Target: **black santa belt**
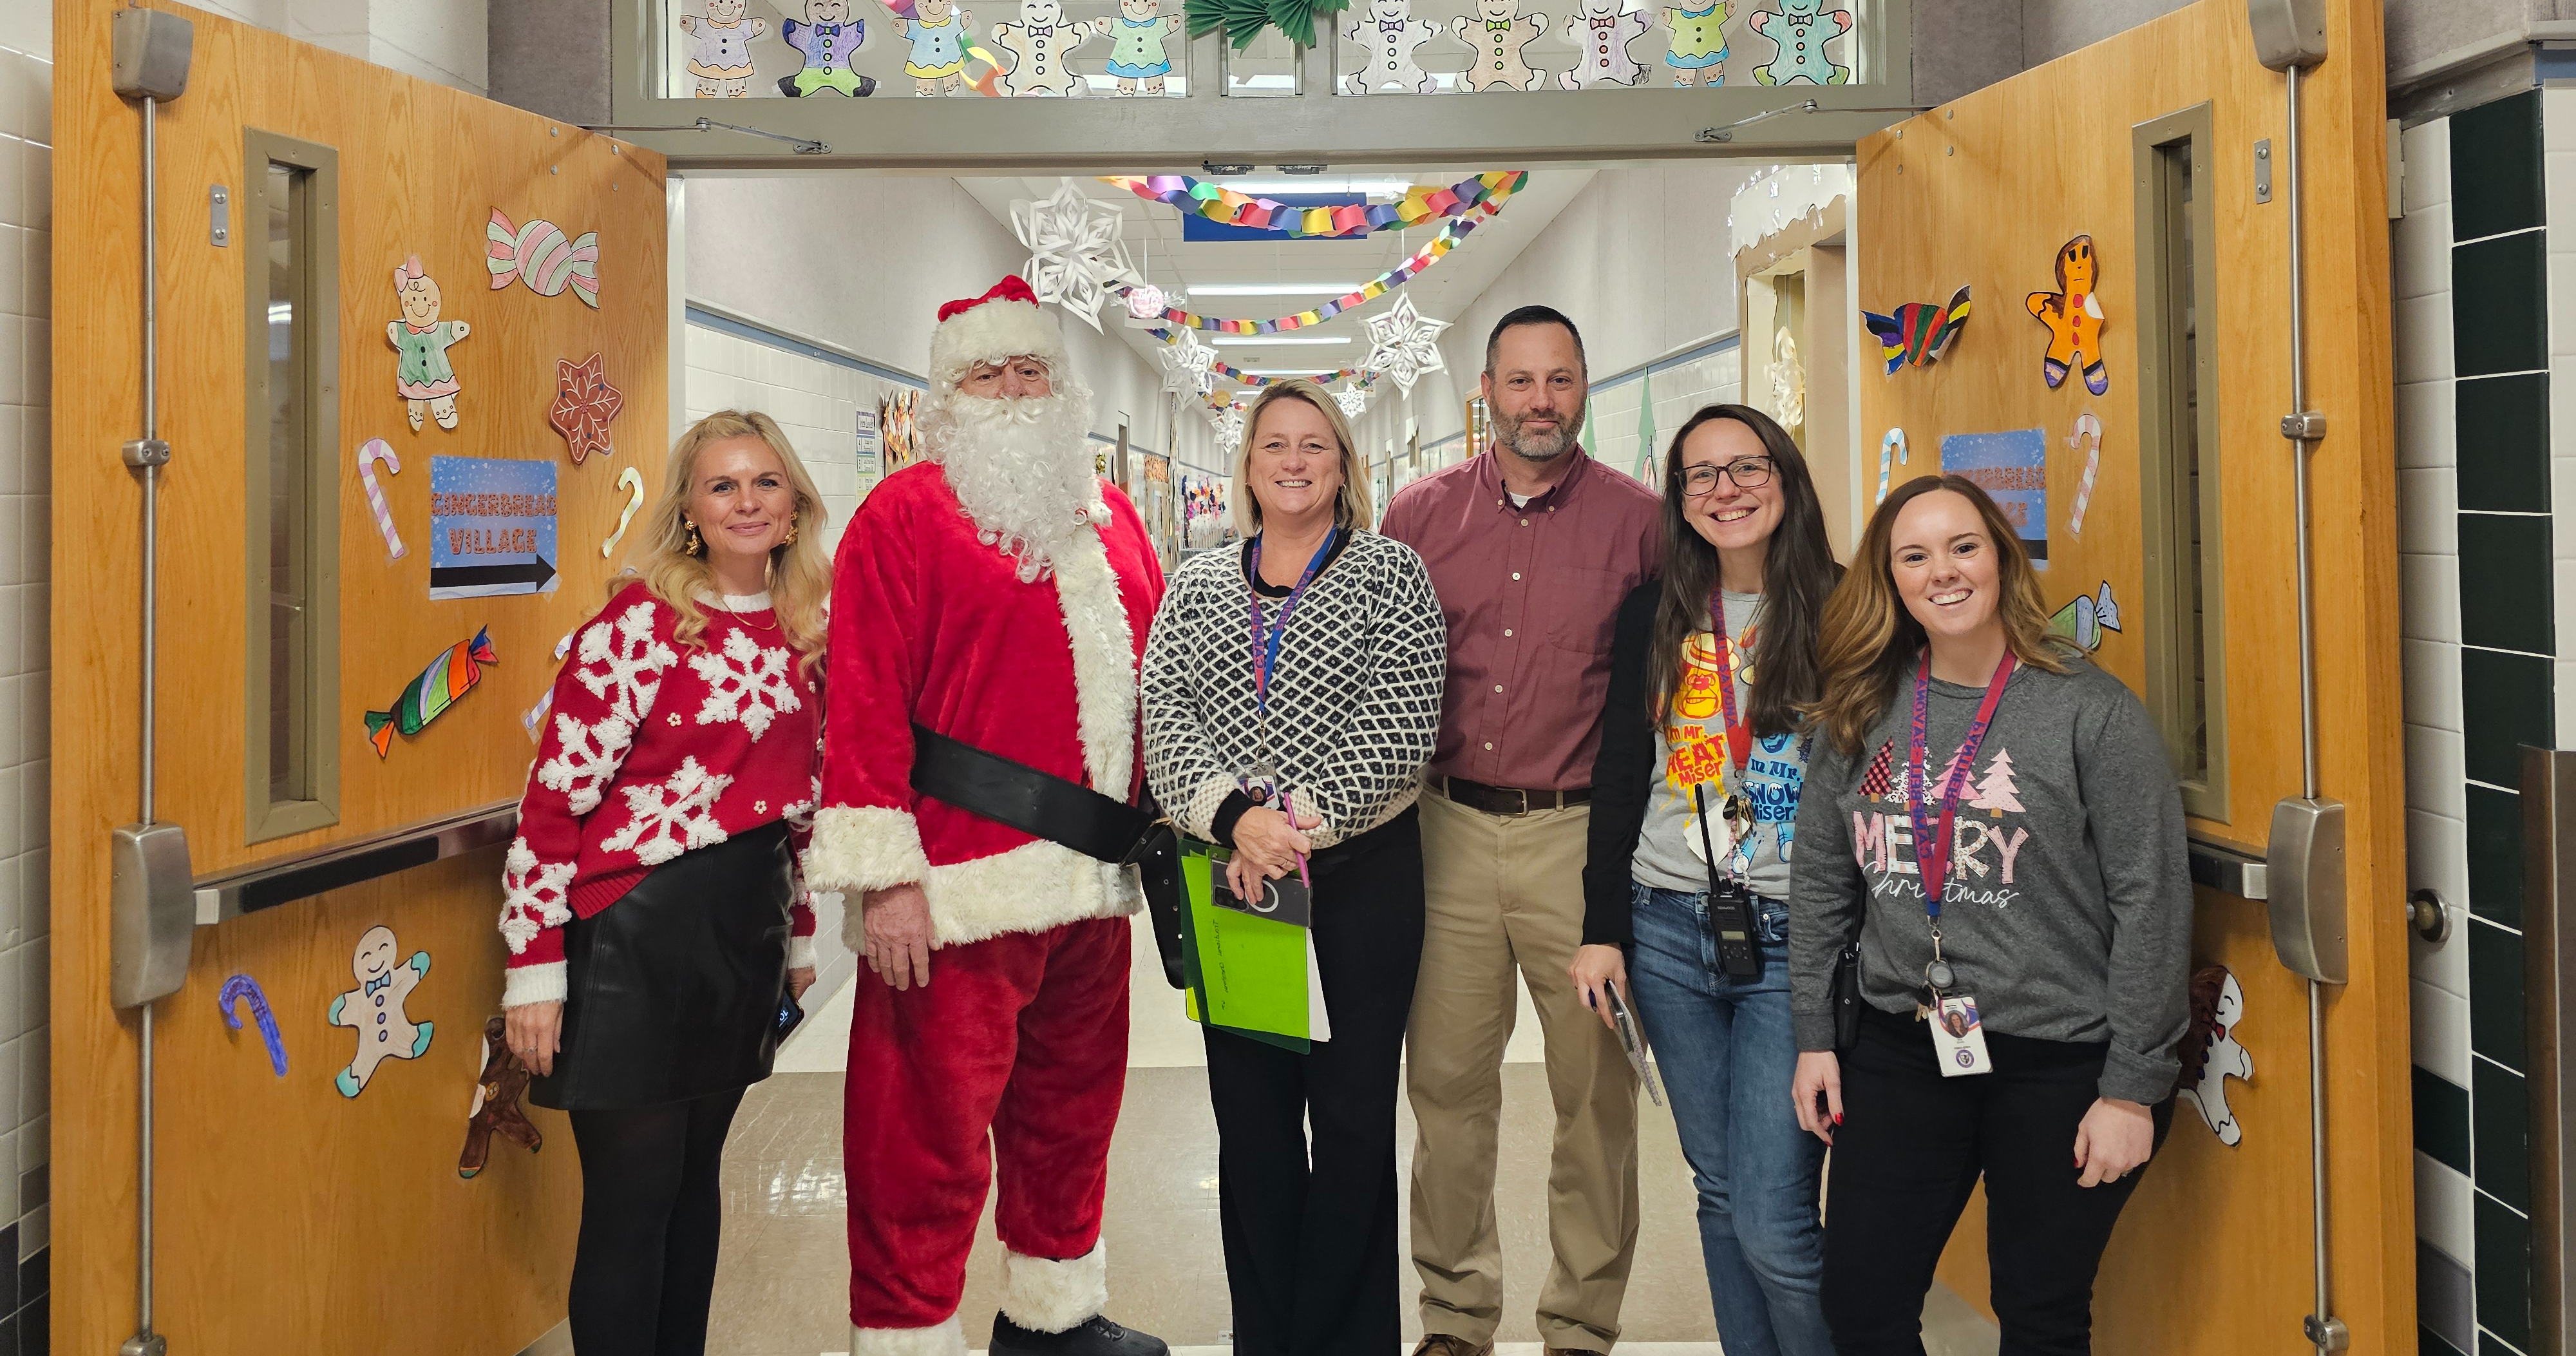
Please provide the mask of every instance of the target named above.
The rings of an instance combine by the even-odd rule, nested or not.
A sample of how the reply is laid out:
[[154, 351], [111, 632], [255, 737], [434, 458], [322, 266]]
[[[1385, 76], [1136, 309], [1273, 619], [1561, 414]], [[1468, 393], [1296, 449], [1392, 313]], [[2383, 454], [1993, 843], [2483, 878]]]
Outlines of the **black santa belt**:
[[1177, 835], [1150, 799], [1134, 806], [1085, 786], [979, 748], [914, 723], [915, 754], [910, 780], [916, 791], [1002, 825], [1063, 846], [1107, 864], [1138, 867], [1152, 928], [1168, 982], [1176, 989], [1186, 988], [1182, 965], [1183, 923]]

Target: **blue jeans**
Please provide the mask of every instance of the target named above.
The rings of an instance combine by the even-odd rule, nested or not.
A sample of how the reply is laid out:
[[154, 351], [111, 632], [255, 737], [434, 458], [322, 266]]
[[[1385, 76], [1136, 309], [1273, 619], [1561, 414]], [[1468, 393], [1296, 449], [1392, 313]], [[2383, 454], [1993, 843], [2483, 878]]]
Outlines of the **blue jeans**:
[[1628, 969], [1636, 1007], [1657, 1060], [1698, 1191], [1698, 1219], [1715, 1316], [1728, 1356], [1833, 1356], [1820, 1302], [1823, 1261], [1819, 1201], [1824, 1145], [1797, 1125], [1791, 1090], [1798, 1050], [1791, 1027], [1784, 903], [1761, 899], [1758, 929], [1763, 972], [1750, 982], [1728, 978], [1719, 971], [1715, 939], [1705, 921], [1706, 897], [1636, 885]]

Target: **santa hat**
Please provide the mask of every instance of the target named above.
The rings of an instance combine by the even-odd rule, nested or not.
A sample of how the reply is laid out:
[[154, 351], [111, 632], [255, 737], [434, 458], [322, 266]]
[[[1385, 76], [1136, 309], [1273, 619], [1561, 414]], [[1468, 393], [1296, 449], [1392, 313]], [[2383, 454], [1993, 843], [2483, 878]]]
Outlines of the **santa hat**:
[[1043, 310], [1028, 283], [1016, 274], [1007, 276], [980, 297], [951, 301], [940, 307], [931, 345], [929, 380], [934, 398], [952, 390], [977, 366], [1023, 356], [1039, 359], [1060, 377], [1066, 372], [1066, 352], [1058, 319]]

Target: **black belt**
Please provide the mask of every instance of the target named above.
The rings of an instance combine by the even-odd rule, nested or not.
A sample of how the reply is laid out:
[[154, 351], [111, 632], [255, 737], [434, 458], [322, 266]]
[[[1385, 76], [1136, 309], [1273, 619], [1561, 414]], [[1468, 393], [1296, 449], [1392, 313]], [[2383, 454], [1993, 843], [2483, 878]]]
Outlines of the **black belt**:
[[1056, 843], [1106, 863], [1139, 867], [1153, 929], [1167, 978], [1174, 988], [1184, 988], [1178, 838], [1153, 804], [1131, 805], [1082, 785], [973, 746], [914, 723], [915, 756], [910, 779], [915, 791], [1024, 833]]
[[1443, 777], [1433, 779], [1447, 798], [1458, 804], [1489, 814], [1513, 815], [1587, 804], [1593, 796], [1590, 787], [1561, 791], [1529, 790], [1492, 786], [1455, 777]]

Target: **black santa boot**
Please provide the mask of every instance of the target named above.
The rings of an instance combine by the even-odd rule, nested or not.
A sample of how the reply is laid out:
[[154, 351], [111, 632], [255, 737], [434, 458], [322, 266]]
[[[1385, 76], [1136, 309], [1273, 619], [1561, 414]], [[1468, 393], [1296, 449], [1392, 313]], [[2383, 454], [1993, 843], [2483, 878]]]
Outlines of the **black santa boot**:
[[1170, 1347], [1161, 1339], [1126, 1328], [1098, 1314], [1061, 1332], [1047, 1333], [1024, 1328], [1004, 1314], [996, 1314], [988, 1356], [1169, 1356]]

